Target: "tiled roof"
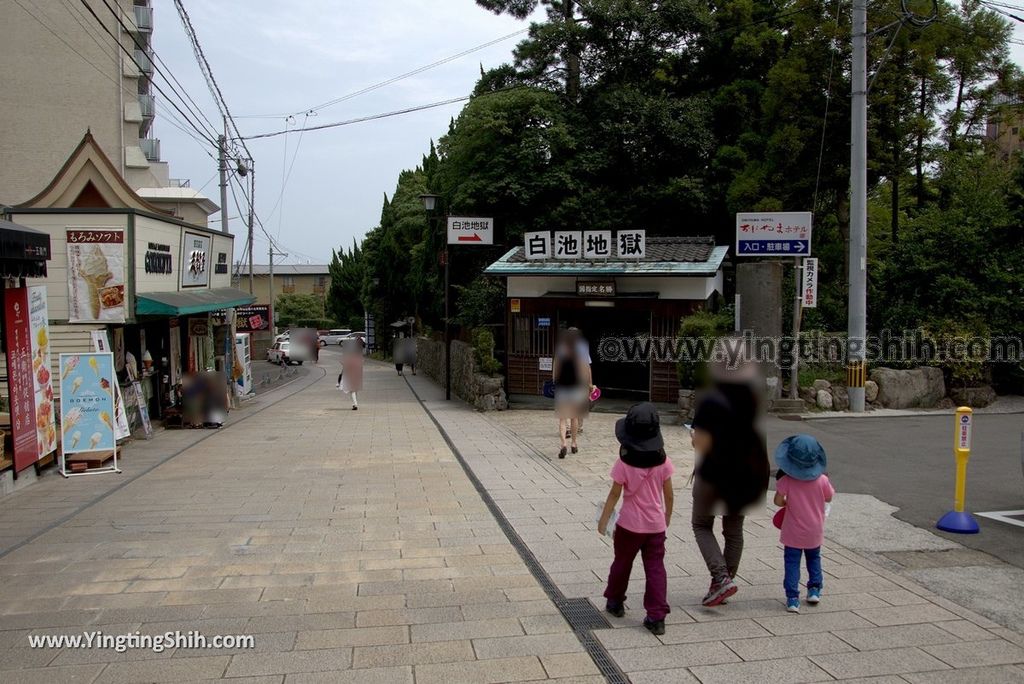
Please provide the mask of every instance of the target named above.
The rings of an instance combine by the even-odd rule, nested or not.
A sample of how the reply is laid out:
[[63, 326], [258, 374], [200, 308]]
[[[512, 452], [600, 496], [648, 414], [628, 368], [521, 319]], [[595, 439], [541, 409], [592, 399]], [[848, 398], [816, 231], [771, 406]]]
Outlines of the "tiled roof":
[[[304, 264], [300, 265], [288, 264], [274, 264], [274, 276], [285, 275], [329, 275], [329, 265], [315, 265]], [[269, 265], [254, 264], [253, 269], [253, 274], [257, 276], [262, 276], [269, 275]], [[239, 275], [248, 276], [248, 265], [243, 263], [239, 270]]]
[[625, 260], [615, 258], [591, 261], [575, 261], [560, 259], [526, 260], [523, 246], [515, 247], [486, 269], [485, 273], [492, 275], [681, 275], [712, 276], [716, 274], [728, 250], [727, 246], [716, 246], [712, 237], [648, 237], [646, 241], [645, 257], [641, 259]]

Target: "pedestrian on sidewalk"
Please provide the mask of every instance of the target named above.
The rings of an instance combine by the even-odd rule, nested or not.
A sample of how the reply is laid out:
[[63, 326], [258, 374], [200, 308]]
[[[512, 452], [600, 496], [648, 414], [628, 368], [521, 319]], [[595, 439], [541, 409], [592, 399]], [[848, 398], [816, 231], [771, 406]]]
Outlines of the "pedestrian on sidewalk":
[[[733, 367], [725, 363], [713, 364], [711, 368], [712, 388], [698, 404], [692, 423], [692, 442], [697, 459], [693, 481], [693, 504], [691, 522], [696, 542], [711, 576], [711, 585], [701, 604], [710, 607], [720, 605], [739, 590], [734, 581], [740, 564], [743, 547], [743, 529], [745, 509], [758, 501], [764, 501], [769, 479], [769, 464], [764, 441], [756, 426], [758, 411], [759, 375], [754, 364], [741, 362]], [[721, 516], [724, 541], [724, 553], [712, 529], [716, 516]]]
[[394, 339], [393, 354], [393, 359], [398, 376], [403, 376], [403, 368], [405, 361], [405, 356], [406, 352], [405, 347], [405, 338], [397, 334]]
[[346, 342], [343, 348], [343, 374], [339, 376], [342, 391], [351, 396], [352, 410], [358, 410], [357, 392], [362, 390], [363, 366], [363, 352], [365, 345], [361, 337], [356, 336]]
[[[589, 342], [585, 338], [579, 328], [571, 327], [567, 330], [576, 336], [576, 346], [578, 355], [582, 364], [586, 366], [587, 374], [591, 379], [591, 383], [590, 390], [593, 391], [592, 378], [592, 361]], [[583, 423], [589, 412], [591, 402], [588, 400], [582, 409], [578, 419], [577, 430], [577, 435], [582, 435], [583, 431]]]
[[667, 576], [664, 564], [666, 532], [670, 523], [674, 501], [671, 477], [675, 468], [666, 454], [658, 414], [653, 404], [645, 402], [632, 406], [625, 417], [616, 422], [615, 434], [620, 444], [620, 455], [611, 471], [612, 486], [598, 522], [598, 532], [605, 536], [610, 518], [620, 497], [624, 500], [613, 531], [614, 555], [604, 596], [607, 600], [606, 609], [612, 615], [622, 618], [631, 571], [637, 552], [642, 556], [646, 581], [644, 600], [646, 615], [643, 625], [655, 635], [665, 634], [664, 620], [670, 609], [667, 599]]
[[783, 508], [780, 539], [784, 547], [784, 588], [789, 612], [796, 613], [800, 612], [799, 589], [801, 557], [805, 558], [808, 575], [806, 602], [814, 606], [820, 602], [823, 585], [823, 575], [821, 563], [821, 548], [824, 538], [826, 506], [833, 498], [835, 491], [826, 474], [827, 460], [824, 448], [813, 436], [798, 433], [783, 440], [775, 451], [775, 460], [780, 472], [776, 485], [775, 504]]
[[566, 331], [558, 342], [552, 368], [552, 378], [555, 385], [555, 397], [556, 414], [559, 420], [560, 448], [558, 458], [565, 458], [567, 449], [566, 440], [571, 440], [570, 444], [573, 455], [578, 452], [577, 438], [578, 422], [589, 396], [590, 377], [588, 368], [578, 354], [577, 335], [570, 331]]

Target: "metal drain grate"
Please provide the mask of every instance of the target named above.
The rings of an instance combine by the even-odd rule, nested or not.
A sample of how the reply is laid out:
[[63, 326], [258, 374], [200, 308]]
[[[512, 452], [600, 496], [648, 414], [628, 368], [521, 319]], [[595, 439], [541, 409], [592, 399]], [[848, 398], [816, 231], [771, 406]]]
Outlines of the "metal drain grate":
[[560, 611], [575, 632], [598, 629], [607, 629], [611, 626], [604, 616], [587, 598], [567, 598], [556, 602], [556, 606]]
[[577, 632], [577, 636], [601, 673], [609, 684], [629, 684], [629, 679], [612, 659], [607, 651], [592, 632]]

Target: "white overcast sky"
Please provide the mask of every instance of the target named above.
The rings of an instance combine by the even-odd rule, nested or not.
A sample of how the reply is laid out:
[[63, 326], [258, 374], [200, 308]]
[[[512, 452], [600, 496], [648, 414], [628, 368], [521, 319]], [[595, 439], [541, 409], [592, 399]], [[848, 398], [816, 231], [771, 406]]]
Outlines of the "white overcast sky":
[[[490, 13], [468, 0], [183, 0], [207, 57], [243, 135], [285, 129], [284, 113], [296, 113], [292, 127], [302, 126], [305, 110], [527, 27], [529, 23]], [[429, 110], [327, 130], [249, 141], [257, 169], [256, 208], [266, 227], [291, 256], [280, 260], [291, 263], [328, 263], [332, 248], [351, 245], [378, 223], [383, 196], [393, 193], [399, 171], [418, 165], [431, 140], [441, 137], [464, 104], [458, 103]], [[322, 110], [308, 120], [310, 126], [412, 107], [468, 94], [479, 76], [481, 63], [486, 70], [508, 61], [521, 35], [430, 70]], [[213, 122], [218, 115], [171, 0], [156, 0], [153, 41], [157, 53]], [[215, 164], [206, 153], [214, 152], [173, 127], [162, 114], [166, 105], [158, 112], [155, 130], [173, 178], [185, 178], [219, 204]], [[236, 236], [236, 255], [242, 255], [246, 229], [229, 196], [230, 229]], [[268, 242], [257, 229], [255, 262], [267, 263]], [[293, 169], [282, 196], [286, 152]], [[1014, 45], [1014, 56], [1020, 64], [1024, 48]], [[1021, 24], [1015, 26], [1016, 39], [1024, 38]], [[280, 115], [275, 118], [247, 118], [255, 115]], [[543, 19], [542, 9], [533, 18]]]
[[[304, 110], [527, 27], [529, 23], [493, 14], [466, 0], [184, 0], [210, 66], [244, 135], [284, 129], [285, 118], [243, 118], [255, 115], [296, 113], [294, 127], [302, 125]], [[441, 137], [464, 104], [459, 104], [322, 131], [247, 142], [256, 162], [256, 208], [266, 227], [291, 256], [283, 261], [294, 263], [328, 263], [332, 248], [352, 244], [378, 223], [384, 194], [393, 193], [399, 171], [418, 165], [431, 140]], [[517, 36], [433, 69], [322, 110], [307, 120], [314, 125], [371, 115], [466, 95], [471, 91], [481, 71], [509, 61], [515, 44], [525, 36]], [[214, 123], [218, 115], [171, 0], [155, 0], [153, 44], [156, 52]], [[160, 109], [154, 127], [173, 178], [188, 178], [194, 186], [219, 204], [216, 165], [206, 152], [216, 153], [173, 127]], [[236, 236], [236, 255], [241, 255], [247, 230], [229, 195], [230, 229]], [[268, 243], [257, 228], [255, 262], [267, 263]], [[286, 146], [289, 164], [295, 162], [280, 205]]]

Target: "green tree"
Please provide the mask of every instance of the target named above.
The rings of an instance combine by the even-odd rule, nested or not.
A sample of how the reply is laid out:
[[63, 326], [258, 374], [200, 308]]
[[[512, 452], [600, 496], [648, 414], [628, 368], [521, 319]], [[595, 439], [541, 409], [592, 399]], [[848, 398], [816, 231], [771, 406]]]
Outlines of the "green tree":
[[356, 318], [362, 319], [364, 308], [362, 301], [362, 295], [365, 276], [365, 268], [362, 249], [354, 240], [352, 247], [347, 250], [343, 249], [332, 251], [332, 260], [329, 266], [331, 283], [327, 298], [328, 310], [338, 322], [346, 323]]
[[320, 327], [328, 321], [325, 311], [325, 303], [323, 298], [311, 294], [283, 293], [277, 296], [275, 304], [275, 314], [278, 318], [279, 324], [286, 327]]

